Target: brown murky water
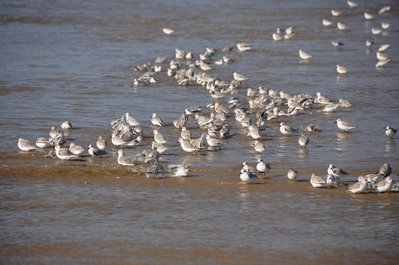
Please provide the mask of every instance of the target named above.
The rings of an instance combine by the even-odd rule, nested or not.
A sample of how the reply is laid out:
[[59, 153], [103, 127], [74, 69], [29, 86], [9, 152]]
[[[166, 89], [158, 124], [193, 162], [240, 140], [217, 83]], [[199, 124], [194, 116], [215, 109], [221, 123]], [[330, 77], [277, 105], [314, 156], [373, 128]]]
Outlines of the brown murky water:
[[[390, 163], [394, 170], [393, 178], [397, 180], [399, 162], [398, 139], [389, 140], [384, 133], [385, 126], [399, 127], [398, 50], [399, 37], [397, 1], [359, 2], [357, 9], [349, 9], [345, 1], [234, 1], [154, 1], [133, 3], [125, 1], [3, 1], [0, 5], [0, 87], [0, 146], [0, 264], [53, 264], [57, 263], [102, 264], [260, 264], [276, 263], [297, 264], [397, 264], [399, 204], [398, 193], [349, 194], [345, 188], [360, 175], [375, 172], [383, 163]], [[167, 76], [165, 63], [159, 76], [160, 82], [146, 86], [133, 86], [131, 81], [143, 73], [132, 70], [133, 66], [153, 61], [160, 55], [172, 60], [175, 48], [200, 54], [207, 47], [235, 46], [236, 42], [249, 42], [254, 49], [248, 52], [215, 53], [215, 60], [225, 55], [236, 61], [228, 65], [214, 65], [210, 74], [226, 81], [232, 80], [232, 72], [238, 72], [248, 77], [244, 87], [265, 87], [294, 94], [319, 92], [336, 101], [340, 98], [348, 99], [354, 106], [329, 114], [322, 113], [320, 105], [298, 116], [281, 119], [295, 128], [303, 128], [312, 122], [322, 131], [308, 134], [311, 141], [307, 149], [298, 148], [298, 136], [281, 136], [277, 124], [269, 123], [261, 140], [267, 148], [262, 157], [273, 166], [271, 172], [253, 185], [239, 184], [239, 173], [243, 160], [253, 164], [260, 156], [252, 149], [253, 142], [232, 116], [227, 121], [232, 132], [220, 151], [207, 151], [194, 155], [184, 154], [177, 142], [180, 132], [171, 125], [187, 107], [205, 106], [216, 100], [227, 107], [227, 98], [214, 100], [202, 86], [177, 86], [175, 80]], [[47, 137], [50, 128], [70, 119], [76, 128], [71, 131], [69, 141], [86, 147], [96, 141], [99, 135], [111, 136], [110, 122], [122, 116], [127, 111], [143, 124], [145, 139], [139, 146], [125, 150], [131, 156], [147, 148], [151, 140], [150, 116], [154, 111], [166, 122], [161, 131], [169, 143], [169, 149], [161, 158], [161, 164], [184, 163], [191, 168], [190, 178], [151, 179], [116, 163], [116, 148], [110, 145], [104, 158], [83, 157], [76, 162], [45, 158], [46, 150], [19, 152], [16, 144], [19, 136], [34, 142], [39, 136]], [[311, 189], [309, 179], [312, 172], [324, 176], [330, 162], [351, 172], [338, 189]], [[386, 68], [375, 69], [377, 47], [385, 43], [392, 44], [387, 51], [391, 59]], [[277, 27], [285, 28], [291, 25], [296, 33], [294, 39], [276, 42], [270, 37]], [[345, 22], [351, 29], [344, 32], [321, 26], [322, 18]], [[359, 127], [351, 133], [341, 133], [333, 123], [339, 117]], [[369, 32], [372, 27], [380, 27], [382, 21], [391, 23], [391, 28], [376, 37]], [[289, 182], [285, 175], [291, 167], [300, 172], [299, 181]], [[299, 60], [298, 49], [310, 52], [314, 57], [307, 62]], [[345, 65], [351, 72], [344, 76], [336, 76], [336, 64]], [[189, 119], [188, 127], [197, 138], [203, 132]], [[390, 13], [378, 16], [377, 11], [386, 4], [393, 7]], [[366, 10], [375, 14], [373, 21], [365, 21], [363, 14]], [[335, 39], [346, 44], [337, 50], [329, 43]], [[340, 18], [331, 18], [330, 9], [342, 10]], [[169, 37], [161, 31], [164, 26], [176, 29]], [[374, 48], [366, 49], [366, 39], [374, 40]], [[247, 89], [241, 89], [236, 96], [245, 99]]]

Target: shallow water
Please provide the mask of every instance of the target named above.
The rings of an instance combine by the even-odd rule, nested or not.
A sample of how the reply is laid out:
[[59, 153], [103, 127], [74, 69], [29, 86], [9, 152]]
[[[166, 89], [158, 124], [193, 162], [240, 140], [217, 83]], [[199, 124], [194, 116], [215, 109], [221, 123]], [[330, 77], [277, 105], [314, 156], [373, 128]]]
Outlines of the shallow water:
[[[349, 9], [345, 1], [253, 1], [248, 2], [180, 1], [155, 1], [135, 3], [120, 1], [4, 1], [1, 5], [0, 30], [1, 38], [0, 89], [0, 143], [1, 235], [1, 263], [53, 264], [58, 263], [149, 263], [153, 264], [278, 263], [317, 264], [395, 263], [399, 245], [396, 237], [399, 202], [398, 193], [348, 194], [343, 186], [336, 189], [311, 189], [308, 181], [312, 172], [324, 176], [330, 162], [351, 173], [343, 180], [348, 184], [356, 180], [358, 175], [375, 172], [383, 163], [390, 163], [394, 170], [393, 178], [397, 180], [399, 164], [398, 139], [389, 140], [384, 133], [385, 126], [399, 127], [398, 50], [399, 37], [397, 1], [359, 2], [357, 9]], [[343, 97], [355, 105], [330, 114], [322, 113], [320, 105], [300, 115], [281, 119], [295, 128], [303, 128], [312, 122], [322, 131], [308, 134], [310, 143], [307, 149], [300, 148], [296, 137], [281, 136], [277, 124], [269, 123], [262, 141], [267, 146], [263, 158], [273, 166], [271, 172], [256, 185], [240, 185], [238, 176], [243, 160], [253, 164], [260, 156], [253, 151], [252, 141], [232, 116], [227, 120], [232, 134], [219, 152], [206, 151], [196, 155], [184, 154], [177, 142], [180, 132], [171, 125], [186, 108], [207, 105], [215, 100], [228, 107], [226, 99], [214, 100], [202, 86], [177, 86], [176, 81], [166, 75], [167, 64], [163, 64], [159, 82], [148, 86], [132, 86], [133, 79], [143, 74], [133, 70], [133, 66], [153, 61], [161, 55], [173, 59], [175, 48], [200, 54], [207, 47], [234, 47], [237, 42], [248, 42], [254, 49], [247, 52], [215, 53], [214, 60], [226, 55], [236, 61], [228, 65], [212, 65], [211, 75], [226, 81], [232, 80], [232, 72], [238, 72], [248, 77], [244, 88], [261, 86], [292, 94], [320, 92], [335, 101]], [[84, 157], [78, 161], [62, 161], [43, 157], [49, 150], [18, 152], [17, 141], [20, 136], [34, 142], [39, 136], [47, 137], [50, 128], [69, 118], [74, 126], [69, 141], [86, 147], [96, 141], [99, 135], [111, 136], [110, 122], [122, 116], [126, 111], [142, 123], [146, 140], [139, 146], [126, 151], [130, 156], [140, 152], [151, 142], [150, 116], [154, 111], [167, 123], [161, 130], [169, 144], [169, 150], [161, 158], [161, 163], [184, 163], [192, 169], [188, 178], [150, 179], [116, 163], [115, 148], [109, 143], [108, 153], [102, 158]], [[386, 68], [375, 69], [377, 47], [385, 43], [392, 44], [387, 51], [391, 59]], [[277, 27], [285, 28], [291, 25], [296, 33], [294, 39], [276, 42], [270, 37]], [[345, 22], [351, 29], [344, 32], [321, 26], [322, 18]], [[338, 117], [359, 127], [351, 133], [340, 133], [334, 122]], [[391, 23], [391, 28], [378, 37], [370, 33], [371, 27], [379, 27], [382, 20]], [[299, 182], [289, 182], [285, 176], [290, 167], [300, 171]], [[351, 71], [345, 76], [337, 76], [335, 69], [340, 63]], [[189, 119], [188, 127], [197, 138], [203, 132]], [[299, 60], [299, 48], [313, 55], [309, 61]], [[376, 13], [385, 4], [393, 7], [390, 13], [382, 15]], [[375, 18], [367, 22], [362, 15], [365, 10], [375, 13]], [[331, 18], [330, 9], [343, 10], [341, 18]], [[329, 43], [335, 39], [346, 44], [338, 50]], [[164, 26], [176, 29], [169, 37], [161, 31]], [[365, 44], [368, 38], [376, 43], [370, 51]], [[245, 99], [246, 89], [241, 89], [236, 96]]]

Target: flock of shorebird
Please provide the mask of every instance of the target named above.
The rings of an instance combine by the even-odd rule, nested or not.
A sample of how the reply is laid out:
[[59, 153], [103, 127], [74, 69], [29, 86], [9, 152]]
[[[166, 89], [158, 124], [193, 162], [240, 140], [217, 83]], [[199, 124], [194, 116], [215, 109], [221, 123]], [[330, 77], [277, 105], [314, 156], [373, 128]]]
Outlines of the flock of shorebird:
[[[238, 43], [235, 47], [216, 49], [207, 47], [204, 52], [198, 55], [175, 48], [175, 58], [159, 57], [152, 63], [135, 66], [134, 70], [145, 73], [132, 81], [134, 86], [143, 86], [158, 82], [162, 73], [166, 73], [169, 78], [174, 78], [179, 86], [195, 85], [204, 87], [211, 97], [216, 100], [204, 107], [193, 107], [184, 110], [179, 118], [173, 121], [173, 125], [180, 133], [178, 141], [182, 150], [188, 154], [207, 151], [217, 152], [221, 150], [225, 139], [233, 137], [230, 133], [231, 121], [236, 122], [241, 130], [245, 129], [247, 138], [252, 140], [255, 152], [261, 155], [266, 150], [261, 140], [268, 123], [279, 123], [279, 131], [284, 136], [298, 136], [299, 148], [306, 148], [309, 143], [309, 138], [305, 133], [319, 131], [316, 126], [310, 124], [301, 132], [280, 120], [293, 118], [299, 114], [305, 114], [314, 108], [324, 112], [334, 112], [341, 108], [353, 107], [350, 102], [342, 98], [335, 102], [318, 92], [314, 95], [308, 94], [291, 94], [281, 91], [259, 87], [259, 89], [246, 88], [244, 84], [247, 78], [243, 75], [234, 71], [231, 81], [224, 81], [209, 74], [215, 65], [228, 64], [235, 62], [226, 55], [232, 51], [244, 52], [252, 50], [251, 44]], [[158, 178], [188, 176], [190, 170], [183, 164], [162, 166], [159, 159], [169, 148], [168, 142], [161, 132], [164, 122], [155, 112], [151, 116], [152, 137], [144, 136], [142, 124], [126, 112], [121, 118], [111, 122], [112, 130], [110, 140], [117, 149], [117, 163], [124, 166], [130, 166], [133, 170], [145, 173], [148, 178]], [[63, 160], [72, 160], [82, 156], [86, 149], [73, 143], [66, 147], [68, 136], [73, 127], [69, 121], [65, 121], [59, 128], [52, 127], [49, 134], [51, 138], [39, 137], [34, 147], [28, 140], [20, 138], [18, 142], [19, 149], [23, 151], [31, 151], [37, 148], [52, 148], [48, 155]], [[351, 185], [347, 190], [354, 193], [361, 193], [371, 189], [378, 192], [399, 191], [397, 183], [389, 176], [392, 172], [390, 165], [386, 163], [377, 173], [359, 177], [357, 182]], [[338, 179], [349, 174], [330, 163], [325, 179], [313, 173], [310, 179], [311, 187], [337, 187], [343, 184]], [[260, 157], [255, 167], [251, 167], [247, 162], [243, 163], [239, 177], [243, 183], [252, 183], [262, 175], [267, 174], [272, 167]], [[90, 144], [86, 151], [93, 157], [101, 157], [107, 153], [107, 140], [100, 135], [96, 144]], [[292, 27], [283, 30], [279, 29], [272, 35], [275, 41], [293, 38], [296, 34]], [[146, 145], [146, 149], [132, 157], [125, 156], [124, 149], [144, 144], [142, 143], [152, 138], [151, 144]], [[340, 130], [348, 133], [356, 127], [338, 118], [335, 122]], [[187, 124], [189, 120], [194, 120], [201, 133], [200, 137], [193, 137]], [[382, 56], [389, 45], [384, 45], [377, 53], [381, 65], [385, 66], [390, 58]], [[387, 125], [385, 134], [393, 140], [397, 130]], [[291, 180], [297, 179], [298, 172], [292, 168], [286, 176]], [[313, 57], [300, 49], [299, 54], [301, 59], [308, 60]], [[344, 74], [348, 71], [338, 64], [337, 69], [338, 74]], [[323, 26], [332, 27], [333, 22], [323, 19]], [[237, 96], [239, 90], [246, 90], [246, 98]], [[169, 35], [174, 33], [173, 29], [164, 28], [163, 32]], [[340, 30], [345, 30], [343, 24], [338, 21], [337, 25]], [[390, 8], [385, 6], [379, 13], [388, 12]], [[348, 4], [352, 9], [357, 5], [349, 0]], [[365, 13], [366, 19], [373, 19], [370, 13]], [[336, 17], [341, 13], [333, 10], [332, 15]], [[382, 29], [388, 29], [390, 24], [384, 23]], [[344, 45], [339, 42], [333, 42], [334, 46]], [[220, 102], [225, 102], [229, 106], [224, 106]], [[162, 69], [166, 64], [168, 69]]]

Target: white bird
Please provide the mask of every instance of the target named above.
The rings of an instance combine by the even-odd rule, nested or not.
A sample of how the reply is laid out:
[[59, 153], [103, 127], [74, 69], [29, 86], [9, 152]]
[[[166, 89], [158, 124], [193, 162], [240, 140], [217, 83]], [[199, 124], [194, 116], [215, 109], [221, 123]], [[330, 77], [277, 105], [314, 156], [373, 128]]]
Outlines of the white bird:
[[385, 178], [385, 179], [378, 182], [374, 185], [374, 189], [378, 192], [386, 192], [391, 190], [393, 185], [393, 179], [389, 176]]
[[379, 11], [379, 14], [383, 14], [388, 12], [389, 10], [390, 12], [391, 6], [386, 6], [382, 7]]
[[254, 144], [254, 148], [256, 152], [260, 154], [264, 152], [265, 151], [265, 147], [260, 141], [256, 140]]
[[70, 143], [69, 149], [71, 153], [72, 153], [78, 156], [82, 156], [80, 155], [86, 150], [81, 146], [77, 145], [73, 143]]
[[175, 32], [173, 31], [175, 30], [168, 28], [164, 28], [162, 29], [165, 34], [169, 35]]
[[258, 178], [255, 174], [250, 172], [243, 168], [242, 170], [241, 168], [240, 178], [242, 182], [249, 184], [253, 183], [257, 178], [258, 180]]
[[344, 45], [344, 43], [336, 41], [332, 41], [331, 44], [335, 47], [339, 47]]
[[192, 136], [190, 131], [185, 127], [182, 127], [180, 135], [182, 139], [183, 138], [185, 140], [191, 140]]
[[331, 10], [331, 14], [336, 17], [341, 15], [341, 12], [336, 10]]
[[127, 112], [128, 113], [125, 113], [124, 117], [127, 124], [131, 126], [139, 126], [142, 124], [139, 122]]
[[249, 79], [243, 75], [236, 72], [233, 73], [234, 80], [239, 81], [243, 81]]
[[334, 166], [334, 164], [329, 164], [329, 166], [327, 170], [328, 175], [332, 175], [336, 177], [343, 177], [349, 174], [349, 173], [346, 172], [340, 168]]
[[292, 180], [293, 181], [297, 179], [298, 175], [298, 171], [294, 169], [290, 169], [287, 174], [288, 179]]
[[342, 22], [337, 22], [337, 28], [340, 30], [347, 30], [348, 28], [348, 26]]
[[390, 59], [388, 55], [386, 53], [382, 52], [379, 52], [379, 50], [376, 54], [377, 59], [380, 60], [385, 60], [385, 61]]
[[159, 154], [163, 154], [164, 152], [168, 150], [168, 147], [163, 144], [158, 143], [154, 141], [153, 140], [151, 147], [152, 149], [156, 149], [156, 150]]
[[100, 135], [96, 143], [97, 148], [104, 152], [107, 146], [107, 141]]
[[259, 131], [259, 128], [253, 125], [251, 125], [248, 127], [248, 131], [247, 135], [251, 137], [256, 140], [257, 139], [261, 138]]
[[335, 123], [337, 124], [337, 127], [345, 132], [349, 132], [349, 130], [357, 128], [358, 127], [354, 126], [351, 125], [347, 122], [340, 119], [337, 119]]
[[245, 43], [237, 43], [237, 49], [241, 52], [251, 50], [252, 48], [249, 44]]
[[337, 65], [336, 67], [336, 71], [340, 74], [346, 74], [348, 71], [346, 68], [340, 65]]
[[156, 113], [154, 113], [152, 114], [151, 123], [155, 126], [162, 126], [163, 122], [163, 121], [159, 116], [158, 117]]
[[338, 103], [328, 103], [330, 104], [326, 104], [322, 111], [323, 112], [334, 112], [339, 106], [340, 108], [340, 104]]
[[284, 122], [281, 122], [279, 128], [281, 133], [285, 135], [293, 135], [298, 132], [297, 131], [297, 130], [288, 125], [285, 125]]
[[372, 20], [374, 17], [374, 15], [368, 12], [365, 12], [364, 15], [365, 19], [370, 20]]
[[271, 168], [269, 163], [266, 163], [262, 160], [264, 159], [259, 158], [257, 162], [256, 167], [257, 172], [261, 173], [266, 174], [270, 171]]
[[70, 121], [68, 120], [64, 121], [61, 125], [61, 128], [64, 130], [68, 129], [72, 129], [73, 127]]
[[175, 177], [184, 177], [188, 176], [188, 174], [190, 170], [187, 166], [180, 164], [178, 165], [169, 165], [168, 167], [172, 176]]
[[118, 156], [117, 160], [118, 164], [126, 166], [133, 166], [135, 165], [129, 158], [124, 155], [124, 151], [121, 149], [119, 150], [118, 151]]
[[387, 126], [385, 132], [386, 135], [392, 139], [394, 139], [395, 135], [396, 135], [397, 129], [395, 129], [389, 126]]
[[93, 157], [97, 156], [101, 156], [103, 155], [103, 151], [102, 151], [96, 147], [91, 144], [90, 144], [88, 148], [88, 153]]
[[326, 187], [326, 181], [319, 176], [318, 176], [314, 173], [312, 173], [311, 177], [310, 182], [313, 188], [317, 188]]
[[311, 58], [313, 56], [301, 50], [299, 50], [299, 55], [301, 59], [306, 60]]
[[383, 44], [378, 48], [378, 52], [385, 52], [390, 46], [390, 44]]
[[392, 172], [392, 169], [389, 163], [385, 163], [384, 165], [380, 167], [378, 174], [382, 176], [384, 178], [388, 177]]
[[306, 135], [302, 134], [298, 140], [298, 142], [301, 148], [305, 148], [309, 143], [309, 139]]
[[368, 185], [368, 183], [366, 179], [365, 178], [349, 186], [347, 190], [348, 192], [357, 193], [362, 193], [367, 189]]
[[159, 131], [155, 129], [154, 131], [153, 129], [154, 138], [155, 142], [163, 144], [167, 143], [167, 142], [164, 137]]
[[48, 139], [44, 137], [39, 137], [36, 142], [36, 146], [40, 148], [45, 148], [54, 147], [54, 142], [49, 139]]
[[381, 34], [382, 30], [383, 29], [376, 28], [372, 28], [371, 30], [372, 34], [377, 35]]
[[219, 149], [220, 149], [223, 143], [219, 139], [212, 137], [208, 134], [207, 133], [206, 138], [208, 146], [212, 147], [214, 150]]
[[183, 150], [184, 151], [190, 154], [191, 154], [196, 151], [199, 151], [200, 149], [191, 144], [189, 141], [187, 141], [180, 137], [178, 141], [180, 142], [181, 146], [181, 147]]
[[273, 33], [272, 36], [273, 40], [277, 41], [281, 41], [283, 39], [283, 35], [282, 37], [281, 35], [277, 33]]
[[64, 160], [70, 160], [77, 157], [78, 156], [72, 153], [71, 153], [69, 149], [65, 147], [60, 147], [62, 146], [58, 145], [54, 147], [56, 148], [55, 149], [56, 155], [59, 159]]
[[390, 25], [390, 23], [386, 22], [382, 22], [381, 25], [382, 28], [385, 29], [389, 29]]
[[326, 180], [326, 186], [329, 187], [333, 187], [337, 188], [339, 185], [339, 177], [337, 177], [333, 175], [327, 175]]
[[323, 25], [327, 27], [331, 26], [333, 23], [332, 21], [325, 19], [323, 19], [322, 22]]
[[127, 144], [126, 141], [125, 141], [119, 136], [114, 132], [112, 134], [111, 140], [112, 144], [118, 147], [123, 145]]
[[355, 2], [351, 1], [347, 1], [347, 3], [351, 9], [352, 8], [357, 7], [358, 4]]
[[32, 145], [29, 141], [29, 140], [23, 138], [19, 138], [18, 143], [18, 148], [22, 151], [32, 151], [36, 150], [36, 147]]

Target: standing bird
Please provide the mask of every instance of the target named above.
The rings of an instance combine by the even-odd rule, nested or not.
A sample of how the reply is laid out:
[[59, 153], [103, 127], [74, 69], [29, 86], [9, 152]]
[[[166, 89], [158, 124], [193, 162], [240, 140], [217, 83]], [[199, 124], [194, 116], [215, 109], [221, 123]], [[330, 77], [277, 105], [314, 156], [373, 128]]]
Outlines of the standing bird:
[[296, 179], [298, 176], [298, 171], [294, 169], [290, 169], [287, 174], [288, 179], [292, 180], [292, 181], [296, 180]]
[[159, 117], [158, 117], [156, 113], [154, 113], [152, 114], [151, 123], [155, 126], [162, 126], [163, 122], [163, 120]]
[[73, 127], [70, 121], [68, 120], [64, 121], [61, 125], [61, 127], [63, 130], [72, 129]]
[[329, 164], [329, 166], [327, 170], [328, 175], [332, 175], [336, 177], [343, 177], [349, 174], [349, 173], [346, 172], [340, 168], [334, 166], [334, 164]]
[[301, 50], [299, 50], [299, 55], [301, 59], [306, 60], [311, 58], [313, 56]]
[[77, 145], [73, 143], [70, 143], [69, 150], [72, 153], [78, 156], [82, 156], [80, 155], [86, 150], [81, 146]]
[[60, 147], [62, 146], [58, 145], [54, 147], [56, 148], [55, 149], [56, 155], [59, 159], [64, 160], [70, 160], [77, 157], [78, 156], [72, 153], [71, 153], [69, 149], [65, 147]]
[[94, 147], [91, 143], [88, 148], [88, 153], [93, 157], [102, 156], [103, 152], [101, 150], [96, 147]]
[[288, 125], [285, 125], [284, 122], [281, 122], [279, 128], [281, 133], [285, 135], [294, 135], [297, 131], [297, 130]]
[[194, 146], [188, 141], [187, 141], [180, 137], [178, 141], [180, 142], [181, 146], [181, 147], [183, 150], [184, 151], [190, 154], [191, 154], [195, 151], [199, 151], [200, 149]]
[[105, 150], [107, 146], [107, 141], [100, 135], [96, 143], [97, 148], [99, 149], [103, 152], [105, 152]]
[[180, 128], [185, 127], [185, 125], [188, 119], [188, 116], [184, 113], [182, 113], [181, 117], [178, 119], [173, 121], [173, 125], [178, 129], [182, 129]]
[[340, 119], [337, 119], [335, 123], [337, 124], [337, 127], [345, 132], [349, 132], [349, 130], [357, 128], [358, 127], [354, 126], [351, 125], [347, 122]]
[[302, 134], [298, 140], [298, 142], [301, 148], [306, 148], [306, 147], [309, 143], [309, 139], [306, 135]]
[[154, 138], [155, 142], [162, 144], [168, 143], [167, 142], [161, 133], [157, 130], [153, 130]]
[[397, 129], [395, 129], [389, 126], [387, 126], [385, 132], [386, 135], [392, 139], [394, 139], [395, 135], [396, 135]]
[[393, 180], [392, 178], [388, 176], [388, 177], [383, 180], [382, 180], [378, 182], [374, 185], [374, 189], [378, 192], [383, 192], [390, 191], [392, 188], [393, 184]]
[[254, 148], [257, 153], [260, 154], [264, 152], [265, 151], [265, 147], [260, 141], [256, 140], [254, 144]]
[[124, 153], [123, 149], [119, 149], [121, 150], [118, 150], [118, 156], [117, 161], [120, 165], [129, 166], [134, 166], [134, 162], [133, 164], [132, 162], [129, 158], [124, 155]]
[[253, 173], [246, 170], [247, 169], [242, 168], [241, 170], [240, 177], [241, 181], [245, 183], [250, 184], [255, 181], [255, 180], [259, 178]]
[[314, 173], [312, 173], [311, 177], [310, 182], [313, 188], [318, 188], [325, 187], [326, 185], [326, 181], [319, 176], [318, 176]]
[[337, 65], [336, 67], [336, 71], [340, 74], [346, 74], [348, 71], [346, 68], [340, 65]]
[[32, 145], [29, 141], [29, 140], [21, 138], [19, 138], [18, 143], [18, 148], [22, 151], [32, 151], [36, 150], [36, 147]]
[[355, 183], [348, 187], [347, 191], [349, 192], [356, 193], [360, 193], [364, 192], [367, 188], [368, 187], [368, 183], [366, 178], [364, 178], [359, 181]]
[[256, 169], [258, 173], [260, 173], [267, 174], [270, 170], [271, 168], [269, 163], [266, 163], [262, 160], [264, 159], [259, 158], [257, 163], [256, 165]]
[[390, 165], [391, 164], [385, 163], [379, 170], [379, 172], [376, 172], [380, 175], [385, 179], [387, 177], [392, 173], [392, 169]]

